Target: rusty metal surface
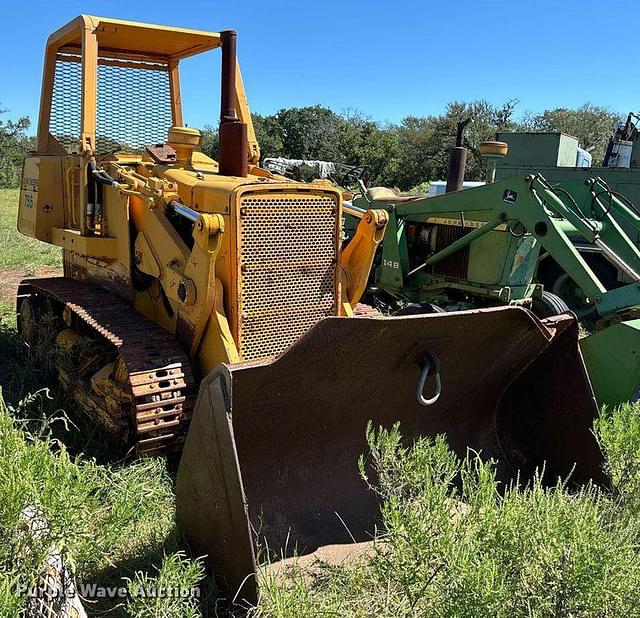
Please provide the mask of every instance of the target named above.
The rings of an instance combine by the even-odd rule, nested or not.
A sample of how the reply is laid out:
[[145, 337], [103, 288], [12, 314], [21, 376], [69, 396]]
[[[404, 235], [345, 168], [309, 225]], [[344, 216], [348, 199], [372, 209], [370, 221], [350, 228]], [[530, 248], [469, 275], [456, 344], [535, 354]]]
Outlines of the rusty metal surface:
[[357, 303], [353, 308], [353, 312], [354, 316], [362, 317], [377, 318], [383, 317], [383, 314], [381, 312], [370, 305], [362, 303]]
[[446, 186], [445, 191], [447, 193], [463, 189], [466, 164], [467, 151], [464, 145], [466, 127], [471, 121], [471, 117], [457, 123], [457, 127], [455, 147], [451, 150], [449, 162]]
[[176, 162], [177, 158], [176, 150], [168, 143], [162, 143], [146, 146], [145, 151], [154, 162], [164, 164], [171, 164]]
[[236, 86], [237, 62], [237, 33], [231, 29], [220, 32], [220, 38], [222, 55], [221, 74], [221, 99], [219, 133], [219, 174], [224, 175], [246, 177], [248, 173], [248, 128], [246, 123], [239, 121], [236, 106], [237, 97]]
[[463, 147], [455, 147], [451, 150], [448, 171], [445, 192], [448, 193], [463, 190], [464, 177], [466, 165], [467, 150]]
[[236, 83], [237, 61], [237, 32], [233, 30], [224, 30], [220, 32], [221, 62], [221, 89], [220, 122], [233, 121], [237, 119], [236, 106]]
[[171, 334], [135, 311], [132, 307], [105, 290], [89, 284], [61, 277], [23, 280], [18, 291], [19, 300], [36, 295], [53, 300], [76, 326], [90, 330], [94, 336], [112, 344], [125, 362], [133, 400], [131, 409], [133, 433], [132, 440], [139, 455], [158, 454], [181, 447], [185, 437], [195, 397], [195, 384], [188, 357]]
[[248, 128], [246, 123], [238, 121], [231, 122], [221, 122], [219, 126], [219, 174], [228, 176], [247, 177], [248, 173]]
[[[430, 271], [435, 274], [448, 277], [463, 279], [468, 279], [469, 275], [469, 266], [470, 246], [467, 245], [454, 253], [437, 262], [430, 267]], [[464, 220], [462, 216], [460, 220], [460, 225], [454, 225], [438, 224], [435, 226], [435, 245], [434, 252], [436, 253], [448, 247], [456, 241], [461, 239], [475, 229], [473, 228], [464, 226]]]
[[[597, 409], [578, 349], [576, 320], [566, 315], [556, 319], [547, 328], [528, 311], [513, 306], [467, 312], [390, 318], [326, 318], [274, 362], [256, 362], [219, 367], [203, 381], [178, 475], [177, 492], [178, 515], [197, 554], [206, 554], [214, 573], [224, 578], [232, 593], [243, 583], [242, 597], [255, 601], [257, 590], [252, 577], [258, 548], [268, 546], [273, 555], [312, 552], [322, 545], [368, 540], [378, 522], [378, 500], [358, 476], [357, 457], [367, 452], [365, 429], [368, 421], [387, 427], [400, 420], [402, 434], [409, 444], [415, 437], [445, 433], [451, 447], [462, 457], [470, 448], [501, 460], [500, 475], [506, 479], [523, 466], [525, 473], [546, 461], [547, 477], [570, 474], [575, 462], [574, 480], [602, 480], [600, 452], [590, 429]], [[443, 394], [433, 406], [423, 407], [416, 402], [416, 385], [420, 376], [419, 360], [427, 350], [439, 356]], [[434, 388], [431, 377], [426, 389]]]

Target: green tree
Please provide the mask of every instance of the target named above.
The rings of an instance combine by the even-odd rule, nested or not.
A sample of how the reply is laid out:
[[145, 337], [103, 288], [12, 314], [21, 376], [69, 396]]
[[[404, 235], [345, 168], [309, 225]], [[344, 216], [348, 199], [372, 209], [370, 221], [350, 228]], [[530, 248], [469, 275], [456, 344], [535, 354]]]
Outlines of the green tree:
[[266, 115], [252, 114], [252, 119], [256, 136], [261, 152], [261, 158], [268, 157], [275, 157], [284, 156], [284, 145], [282, 128], [275, 115]]
[[289, 158], [315, 160], [319, 159], [338, 162], [346, 162], [340, 144], [342, 118], [330, 109], [318, 105], [310, 107], [282, 109], [274, 116], [281, 130], [283, 155]]
[[380, 185], [395, 184], [395, 177], [397, 173], [398, 141], [394, 126], [383, 127], [360, 112], [350, 111], [340, 116], [340, 120], [338, 140], [343, 163], [350, 165], [368, 165], [372, 171], [372, 182]]
[[398, 148], [398, 163], [393, 184], [404, 190], [408, 189], [426, 180], [437, 179], [440, 174], [437, 169], [442, 167], [443, 161], [438, 160], [438, 155], [442, 156], [445, 152], [437, 145], [436, 128], [437, 119], [433, 116], [423, 117], [409, 116], [404, 118], [396, 129]]
[[450, 152], [455, 142], [458, 122], [468, 118], [472, 119], [466, 130], [465, 145], [469, 150], [465, 177], [469, 180], [481, 180], [484, 175], [484, 165], [478, 149], [480, 143], [488, 139], [494, 139], [496, 131], [515, 128], [516, 124], [512, 119], [517, 100], [506, 101], [502, 106], [494, 106], [483, 100], [467, 103], [455, 101], [448, 104], [444, 114], [437, 116], [418, 117], [412, 116], [405, 117], [397, 128], [398, 144], [398, 162], [396, 172], [396, 183], [400, 189], [406, 190], [426, 181], [446, 179]]
[[[26, 135], [26, 131], [30, 125], [30, 120], [26, 117], [22, 117], [15, 121], [8, 120], [6, 121], [0, 120], [0, 187], [5, 188], [18, 186], [20, 178], [20, 172], [22, 161], [27, 153], [34, 148], [34, 142], [33, 138]], [[4, 114], [8, 110], [0, 109], [0, 114]]]
[[201, 149], [203, 153], [217, 161], [219, 152], [219, 139], [218, 128], [210, 125], [207, 125], [201, 130], [202, 134], [202, 142]]
[[516, 130], [520, 127], [513, 119], [513, 114], [518, 103], [516, 99], [511, 99], [499, 106], [495, 106], [484, 100], [475, 101], [467, 104], [458, 102], [450, 103], [447, 107], [446, 116], [452, 120], [456, 126], [458, 121], [469, 117], [473, 121], [467, 126], [465, 144], [468, 150], [465, 179], [470, 180], [484, 180], [486, 164], [479, 152], [479, 147], [482, 142], [495, 139], [497, 132]]
[[[352, 165], [369, 165], [373, 170], [373, 183], [408, 190], [425, 182], [446, 179], [451, 148], [454, 144], [458, 122], [469, 117], [473, 120], [467, 127], [465, 145], [468, 149], [466, 180], [480, 180], [484, 178], [485, 163], [479, 153], [479, 146], [483, 141], [494, 139], [496, 132], [518, 130], [564, 131], [579, 137], [582, 147], [593, 148], [595, 162], [601, 161], [613, 121], [617, 118], [616, 114], [604, 108], [586, 104], [575, 110], [559, 109], [548, 110], [538, 115], [526, 114], [523, 122], [516, 122], [513, 114], [519, 101], [513, 99], [497, 106], [483, 100], [467, 102], [452, 101], [442, 114], [423, 117], [408, 116], [398, 125], [382, 125], [360, 112], [350, 111], [340, 114], [322, 106], [282, 109], [272, 115], [253, 114], [253, 121], [263, 157], [281, 156], [297, 159], [317, 159]], [[216, 128], [205, 127], [203, 151], [217, 159], [218, 140]]]
[[[275, 115], [264, 116], [257, 114], [252, 114], [252, 120], [257, 139], [261, 152], [261, 157], [271, 157], [284, 156], [283, 151], [283, 145], [282, 130]], [[203, 152], [215, 160], [218, 160], [219, 146], [218, 127], [207, 125], [202, 129], [203, 140], [201, 148]]]

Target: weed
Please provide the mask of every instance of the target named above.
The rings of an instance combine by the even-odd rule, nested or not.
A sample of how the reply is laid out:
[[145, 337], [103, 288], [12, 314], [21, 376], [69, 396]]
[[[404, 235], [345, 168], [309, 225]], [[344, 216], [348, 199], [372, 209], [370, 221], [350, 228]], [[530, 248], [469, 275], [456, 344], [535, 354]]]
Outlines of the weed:
[[198, 607], [199, 589], [196, 585], [204, 579], [204, 568], [201, 562], [187, 559], [182, 553], [175, 553], [165, 559], [156, 577], [150, 576], [143, 572], [136, 572], [134, 578], [129, 580], [128, 586], [130, 595], [127, 604], [127, 609], [131, 615], [137, 618], [197, 618], [201, 615]]
[[[383, 500], [380, 536], [371, 556], [352, 565], [322, 569], [312, 576], [294, 568], [283, 582], [267, 578], [262, 601], [253, 616], [523, 616], [638, 616], [636, 593], [640, 584], [638, 545], [640, 519], [624, 516], [620, 501], [603, 488], [588, 486], [572, 492], [562, 483], [546, 488], [538, 477], [526, 486], [502, 487], [496, 479], [495, 464], [472, 455], [461, 461], [450, 451], [442, 438], [418, 440], [410, 449], [402, 446], [399, 428], [368, 432], [371, 453], [369, 460], [377, 475], [374, 487]], [[604, 446], [613, 443], [617, 449], [608, 452], [608, 466], [622, 479], [635, 478], [627, 490], [634, 491], [636, 481], [640, 407], [626, 406], [619, 421], [614, 412], [597, 426]], [[634, 427], [628, 440], [622, 430], [633, 408]], [[362, 460], [361, 471], [367, 470]]]
[[[23, 432], [16, 428], [7, 408], [3, 404], [0, 410], [0, 529], [3, 539], [0, 549], [0, 570], [2, 574], [0, 589], [0, 615], [18, 615], [9, 611], [23, 602], [10, 584], [19, 581], [33, 582], [50, 548], [54, 546], [64, 551], [68, 561], [74, 565], [81, 581], [101, 585], [124, 585], [123, 577], [135, 577], [135, 572], [144, 572], [154, 564], [161, 564], [164, 556], [174, 553], [184, 546], [174, 522], [175, 509], [173, 483], [163, 459], [147, 459], [124, 466], [101, 466], [94, 461], [70, 456], [64, 445], [53, 445], [44, 432], [39, 440], [27, 440]], [[18, 533], [20, 515], [26, 507], [36, 508], [48, 522], [47, 533], [36, 539]], [[30, 416], [31, 405], [38, 406], [39, 396], [21, 402], [20, 408]], [[96, 609], [107, 609], [103, 602], [96, 605]], [[184, 572], [193, 575], [195, 567]]]

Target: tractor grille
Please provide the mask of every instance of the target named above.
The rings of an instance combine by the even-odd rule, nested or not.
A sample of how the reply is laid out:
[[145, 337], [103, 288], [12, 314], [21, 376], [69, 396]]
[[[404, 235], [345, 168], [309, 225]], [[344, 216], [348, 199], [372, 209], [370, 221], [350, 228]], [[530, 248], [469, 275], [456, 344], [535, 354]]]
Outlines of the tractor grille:
[[243, 361], [275, 356], [283, 351], [323, 317], [336, 314], [336, 279], [338, 255], [338, 211], [335, 197], [331, 195], [296, 193], [246, 194], [239, 203], [239, 226], [238, 243], [240, 267], [239, 278], [239, 307], [238, 342], [240, 355]]
[[[98, 60], [97, 81], [96, 149], [99, 154], [107, 154], [114, 151], [141, 152], [145, 146], [165, 141], [168, 130], [172, 124], [172, 116], [168, 66], [165, 62], [129, 61], [101, 56]], [[56, 60], [49, 132], [65, 147], [68, 153], [78, 152], [81, 127], [82, 73], [81, 56], [69, 53], [59, 53]]]
[[[460, 279], [466, 279], [468, 275], [469, 255], [469, 246], [466, 246], [450, 256], [433, 265], [432, 269], [432, 273], [437, 275]], [[439, 224], [437, 227], [435, 246], [435, 252], [442, 250], [472, 231], [474, 228], [450, 225], [445, 225]]]

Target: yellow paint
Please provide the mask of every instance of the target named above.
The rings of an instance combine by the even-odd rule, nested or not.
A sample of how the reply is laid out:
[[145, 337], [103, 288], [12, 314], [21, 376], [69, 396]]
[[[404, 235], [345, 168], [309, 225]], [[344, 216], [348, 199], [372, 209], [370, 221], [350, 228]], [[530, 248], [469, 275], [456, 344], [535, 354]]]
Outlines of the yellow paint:
[[24, 162], [20, 194], [17, 227], [20, 232], [46, 242], [52, 243], [52, 228], [64, 225], [64, 205], [62, 191], [62, 168], [60, 158], [51, 156], [42, 157], [36, 156], [28, 156]]
[[[262, 233], [266, 244], [284, 243], [284, 252], [317, 247], [313, 229], [333, 245], [327, 260], [329, 277], [330, 314], [349, 316], [364, 291], [376, 248], [383, 236], [387, 214], [373, 209], [363, 217], [352, 242], [342, 251], [342, 194], [327, 182], [297, 183], [258, 168], [259, 151], [240, 73], [236, 81], [236, 113], [248, 125], [250, 173], [246, 178], [220, 176], [217, 163], [197, 150], [201, 139], [197, 130], [183, 127], [179, 72], [180, 59], [220, 46], [219, 33], [150, 25], [82, 15], [51, 35], [45, 53], [37, 154], [25, 160], [18, 223], [21, 232], [64, 248], [65, 276], [101, 285], [133, 305], [136, 310], [176, 335], [190, 353], [197, 373], [203, 375], [220, 363], [242, 361], [238, 350], [247, 328], [247, 317], [241, 314], [250, 285], [243, 269], [243, 203], [260, 203], [266, 214], [252, 223], [251, 234]], [[170, 82], [170, 106], [174, 125], [167, 138], [177, 152], [177, 163], [157, 164], [150, 154], [117, 153], [96, 162], [96, 79], [98, 63], [121, 66], [127, 61], [140, 63], [150, 61], [166, 65]], [[50, 107], [57, 53], [81, 55], [82, 72], [81, 126], [78, 138], [78, 154], [68, 154], [61, 143], [49, 134]], [[96, 164], [116, 181], [117, 186], [103, 186], [102, 218], [98, 221], [87, 212], [89, 164]], [[296, 266], [296, 280], [277, 298], [278, 307], [295, 308], [304, 285], [314, 290], [308, 265]], [[286, 239], [269, 230], [269, 207], [288, 213], [297, 208], [296, 230], [285, 229]], [[193, 210], [190, 221], [177, 218], [167, 206], [175, 200]], [[112, 371], [105, 369], [94, 381], [97, 388], [107, 388]], [[317, 204], [308, 216], [308, 230], [298, 205]], [[285, 277], [275, 263], [274, 277]], [[253, 236], [253, 248], [262, 246]], [[263, 301], [270, 311], [269, 297]]]
[[119, 257], [117, 238], [82, 236], [79, 230], [55, 227], [51, 229], [51, 243], [77, 253], [106, 260], [113, 260]]
[[351, 240], [343, 252], [341, 266], [345, 275], [344, 283], [345, 287], [344, 294], [344, 300], [353, 308], [364, 294], [376, 250], [383, 238], [386, 225], [388, 221], [388, 214], [382, 210], [369, 210], [362, 217]]

